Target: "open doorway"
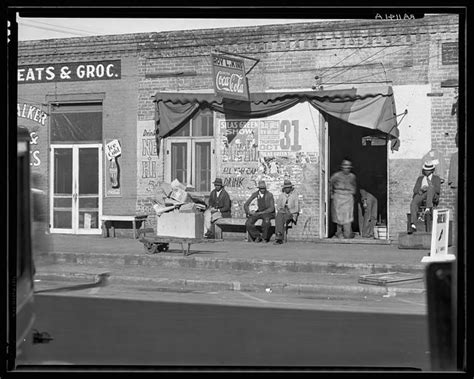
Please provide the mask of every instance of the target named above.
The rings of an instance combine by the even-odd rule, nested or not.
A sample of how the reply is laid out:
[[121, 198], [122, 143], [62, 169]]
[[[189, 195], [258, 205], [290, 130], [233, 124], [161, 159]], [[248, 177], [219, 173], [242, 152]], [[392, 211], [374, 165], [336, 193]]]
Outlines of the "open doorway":
[[[386, 224], [387, 216], [387, 144], [380, 138], [375, 138], [382, 136], [379, 131], [354, 125], [326, 114], [325, 118], [328, 123], [328, 167], [329, 171], [328, 182], [331, 175], [340, 169], [340, 164], [343, 159], [349, 159], [352, 163], [353, 167], [352, 171], [356, 175], [357, 179], [358, 187], [364, 189], [376, 197], [378, 201], [378, 221]], [[358, 219], [358, 211], [357, 202], [361, 199], [358, 191], [354, 207], [354, 220], [352, 226], [353, 232], [360, 233]], [[336, 226], [332, 221], [330, 204], [327, 204], [329, 225], [328, 226], [328, 238], [333, 237], [336, 231]]]

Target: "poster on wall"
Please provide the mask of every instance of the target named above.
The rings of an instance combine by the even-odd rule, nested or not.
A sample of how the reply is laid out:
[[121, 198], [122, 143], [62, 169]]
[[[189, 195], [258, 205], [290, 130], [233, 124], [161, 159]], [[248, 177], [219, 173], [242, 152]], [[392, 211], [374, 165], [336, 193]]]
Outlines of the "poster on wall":
[[[154, 120], [148, 120], [146, 121], [138, 121], [137, 126], [137, 195], [144, 198], [155, 197], [157, 193], [160, 184], [158, 172], [158, 152], [156, 142], [155, 129]], [[162, 139], [160, 143], [164, 143]]]
[[219, 126], [221, 137], [222, 158], [224, 162], [258, 162], [260, 157], [267, 156], [295, 156], [299, 153], [313, 153], [318, 154], [319, 146], [319, 113], [306, 103], [302, 103], [276, 115], [264, 118], [243, 120], [237, 119], [219, 119]]
[[297, 175], [295, 167], [305, 163], [315, 163], [319, 158], [319, 112], [306, 103], [300, 103], [285, 111], [269, 117], [252, 119], [239, 119], [233, 118], [221, 119], [217, 121], [221, 140], [220, 150], [222, 159], [220, 169], [225, 185], [235, 193], [239, 192], [245, 193], [254, 189], [258, 180], [267, 180], [270, 187], [275, 186], [276, 190], [284, 179]]
[[120, 173], [121, 165], [121, 156], [122, 152], [121, 145], [121, 141], [118, 139], [111, 140], [105, 140], [104, 145], [104, 150], [106, 157], [105, 162], [106, 166], [105, 169], [106, 197], [121, 197], [121, 171]]

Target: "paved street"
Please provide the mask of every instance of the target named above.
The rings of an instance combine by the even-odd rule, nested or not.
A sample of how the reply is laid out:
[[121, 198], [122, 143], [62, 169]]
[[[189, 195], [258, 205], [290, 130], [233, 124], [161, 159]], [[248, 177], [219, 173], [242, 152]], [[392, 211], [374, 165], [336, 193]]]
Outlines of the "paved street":
[[[374, 299], [365, 299], [367, 306], [354, 308], [349, 299], [335, 299], [333, 304], [316, 298], [289, 299], [271, 294], [266, 296], [244, 293], [170, 293], [143, 291], [141, 295], [136, 289], [119, 298], [109, 292], [106, 286], [95, 291], [91, 288], [71, 297], [71, 293], [41, 294], [36, 297], [38, 316], [35, 326], [38, 330], [50, 333], [55, 339], [49, 343], [37, 345], [27, 344], [22, 362], [29, 365], [60, 364], [115, 365], [246, 366], [272, 366], [289, 367], [294, 366], [387, 367], [429, 369], [426, 317], [422, 312], [404, 312], [409, 303], [381, 297], [377, 306]], [[419, 309], [423, 307], [415, 301], [409, 308]]]
[[[54, 235], [50, 253], [37, 258], [35, 282], [37, 313], [36, 330], [49, 332], [55, 339], [48, 344], [34, 345], [28, 342], [21, 362], [27, 365], [63, 364], [108, 365], [161, 365], [327, 366], [429, 369], [429, 356], [424, 267], [419, 261], [428, 251], [398, 249], [396, 245], [383, 244], [289, 243], [286, 249], [267, 244], [252, 244], [236, 240], [194, 245], [191, 256], [183, 256], [179, 245], [170, 245], [170, 251], [147, 256], [140, 241], [129, 239]], [[362, 274], [402, 272], [418, 280], [384, 285], [371, 285], [358, 282]]]

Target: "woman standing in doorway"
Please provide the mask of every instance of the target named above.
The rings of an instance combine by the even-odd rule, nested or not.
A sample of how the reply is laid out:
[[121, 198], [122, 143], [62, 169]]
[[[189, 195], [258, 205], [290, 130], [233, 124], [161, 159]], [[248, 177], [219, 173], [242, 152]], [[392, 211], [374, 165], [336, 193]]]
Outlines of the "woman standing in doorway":
[[351, 172], [352, 166], [351, 160], [344, 159], [340, 165], [341, 170], [332, 175], [330, 179], [330, 189], [332, 204], [332, 221], [337, 224], [336, 238], [353, 238], [351, 224], [354, 219], [354, 196], [356, 193], [357, 187], [356, 176]]

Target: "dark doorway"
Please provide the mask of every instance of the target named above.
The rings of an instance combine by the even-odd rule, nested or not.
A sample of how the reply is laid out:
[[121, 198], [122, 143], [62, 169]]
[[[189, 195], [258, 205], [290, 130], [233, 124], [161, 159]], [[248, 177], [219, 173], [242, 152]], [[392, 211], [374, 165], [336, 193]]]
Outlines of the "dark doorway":
[[[353, 171], [357, 178], [358, 187], [364, 189], [376, 197], [378, 201], [378, 221], [386, 224], [387, 216], [387, 144], [377, 145], [382, 139], [373, 137], [381, 136], [380, 131], [361, 127], [343, 121], [326, 114], [325, 118], [328, 123], [329, 149], [329, 174], [330, 176], [340, 169], [340, 164], [343, 159], [348, 159], [352, 161]], [[354, 221], [352, 225], [353, 232], [359, 232], [358, 215], [357, 202], [361, 200], [358, 192], [357, 194], [354, 209]], [[330, 238], [336, 233], [336, 226], [331, 220], [331, 207], [329, 203], [327, 207], [329, 220], [328, 237]], [[373, 142], [368, 142], [363, 146], [363, 137], [371, 136]]]

